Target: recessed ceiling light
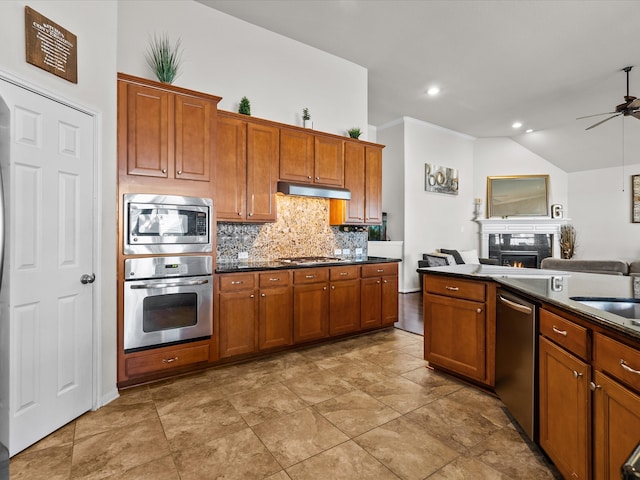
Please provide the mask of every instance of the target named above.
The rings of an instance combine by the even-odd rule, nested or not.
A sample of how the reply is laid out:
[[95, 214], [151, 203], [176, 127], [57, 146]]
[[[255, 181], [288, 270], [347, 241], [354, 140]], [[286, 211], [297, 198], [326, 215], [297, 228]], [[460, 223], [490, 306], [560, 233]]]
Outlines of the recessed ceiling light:
[[520, 122], [515, 122], [512, 124], [512, 128], [517, 129], [518, 129], [522, 127], [522, 123]]
[[526, 130], [525, 133], [529, 133], [533, 132], [533, 129], [530, 128]]
[[439, 94], [440, 90], [440, 88], [435, 86], [434, 87], [430, 87], [427, 91], [427, 94], [431, 96], [435, 96]]

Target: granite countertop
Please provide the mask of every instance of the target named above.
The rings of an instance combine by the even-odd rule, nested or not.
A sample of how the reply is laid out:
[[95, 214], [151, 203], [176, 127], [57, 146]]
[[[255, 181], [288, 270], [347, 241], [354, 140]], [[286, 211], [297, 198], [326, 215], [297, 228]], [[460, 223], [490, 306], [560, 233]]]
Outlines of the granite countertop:
[[512, 290], [523, 294], [535, 300], [548, 303], [587, 318], [592, 322], [616, 331], [640, 343], [640, 320], [630, 319], [585, 305], [571, 298], [576, 297], [592, 297], [636, 299], [640, 298], [640, 277], [635, 277], [535, 269], [528, 269], [487, 265], [455, 265], [457, 266], [423, 268], [417, 269], [421, 273], [428, 273], [453, 275], [475, 279], [490, 279]]
[[364, 257], [357, 257], [346, 259], [337, 260], [334, 262], [326, 262], [303, 264], [295, 264], [274, 260], [267, 261], [263, 260], [236, 261], [230, 262], [220, 262], [216, 264], [215, 273], [255, 272], [268, 270], [281, 269], [289, 269], [310, 268], [327, 267], [349, 265], [378, 264], [376, 263], [402, 262], [402, 259], [370, 256]]

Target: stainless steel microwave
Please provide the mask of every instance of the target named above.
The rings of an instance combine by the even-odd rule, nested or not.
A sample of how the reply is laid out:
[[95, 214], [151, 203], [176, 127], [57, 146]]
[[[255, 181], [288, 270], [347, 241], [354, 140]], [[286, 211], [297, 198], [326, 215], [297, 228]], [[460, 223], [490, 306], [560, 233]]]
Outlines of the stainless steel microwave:
[[212, 232], [213, 204], [212, 199], [181, 196], [145, 194], [124, 194], [124, 244], [123, 253], [128, 254], [148, 254], [212, 252]]

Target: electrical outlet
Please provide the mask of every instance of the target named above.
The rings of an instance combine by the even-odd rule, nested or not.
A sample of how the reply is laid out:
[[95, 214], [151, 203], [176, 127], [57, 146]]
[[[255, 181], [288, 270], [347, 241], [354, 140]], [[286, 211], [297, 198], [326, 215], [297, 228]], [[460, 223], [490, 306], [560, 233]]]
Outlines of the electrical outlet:
[[343, 255], [346, 255], [344, 256], [350, 255], [351, 252], [350, 249], [343, 249], [342, 251]]
[[355, 255], [358, 256], [362, 256], [363, 252], [363, 249], [361, 248], [356, 248], [355, 251]]
[[335, 249], [333, 254], [337, 256], [342, 255], [342, 249]]

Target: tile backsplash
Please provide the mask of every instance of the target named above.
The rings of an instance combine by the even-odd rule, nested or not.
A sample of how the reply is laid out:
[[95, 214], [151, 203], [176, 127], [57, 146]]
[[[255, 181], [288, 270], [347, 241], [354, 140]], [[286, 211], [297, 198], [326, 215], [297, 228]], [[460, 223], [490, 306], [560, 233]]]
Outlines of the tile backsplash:
[[356, 248], [362, 248], [363, 255], [366, 255], [368, 233], [366, 227], [333, 227], [329, 225], [329, 200], [318, 198], [306, 198], [278, 194], [276, 198], [277, 210], [277, 219], [276, 223], [255, 224], [218, 222], [217, 227], [217, 262], [226, 262], [237, 261], [239, 253], [246, 252], [250, 261], [261, 261], [272, 260], [283, 257], [308, 256], [334, 256], [337, 249], [350, 249], [349, 257], [355, 257]]

